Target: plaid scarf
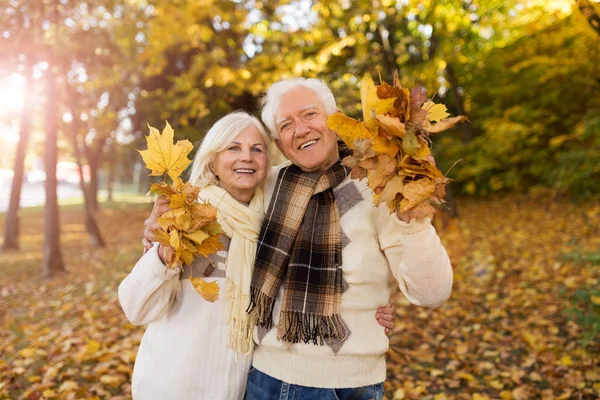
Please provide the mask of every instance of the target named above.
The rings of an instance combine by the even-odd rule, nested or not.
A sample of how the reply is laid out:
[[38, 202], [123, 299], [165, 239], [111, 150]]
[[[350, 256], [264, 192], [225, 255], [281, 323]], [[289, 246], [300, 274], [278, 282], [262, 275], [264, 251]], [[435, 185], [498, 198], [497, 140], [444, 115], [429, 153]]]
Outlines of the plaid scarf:
[[345, 179], [349, 171], [339, 161], [325, 172], [306, 173], [294, 165], [282, 169], [279, 173], [272, 199], [261, 229], [251, 287], [251, 299], [248, 311], [256, 316], [259, 326], [270, 330], [273, 325], [273, 307], [280, 285], [285, 284], [280, 317], [277, 327], [277, 339], [291, 343], [310, 342], [321, 345], [325, 343], [338, 349], [351, 332], [339, 313], [339, 307], [344, 286], [342, 275], [341, 240], [340, 218], [332, 189]]

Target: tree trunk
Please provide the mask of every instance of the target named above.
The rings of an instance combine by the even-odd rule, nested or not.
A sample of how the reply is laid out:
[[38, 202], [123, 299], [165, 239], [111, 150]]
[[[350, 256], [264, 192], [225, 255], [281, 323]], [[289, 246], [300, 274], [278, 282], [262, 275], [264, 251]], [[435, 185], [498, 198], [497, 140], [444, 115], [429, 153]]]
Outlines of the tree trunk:
[[85, 182], [79, 145], [77, 141], [77, 137], [80, 129], [80, 121], [77, 117], [73, 119], [73, 132], [72, 139], [74, 151], [80, 179], [80, 184], [84, 199], [84, 207], [86, 216], [85, 221], [86, 230], [89, 235], [91, 243], [95, 247], [101, 248], [106, 247], [106, 243], [102, 235], [96, 219], [95, 212], [90, 202], [89, 189]]
[[113, 193], [115, 182], [117, 166], [118, 158], [116, 145], [112, 141], [108, 147], [107, 153], [109, 156], [108, 163], [107, 186], [107, 201], [112, 203], [113, 199]]
[[15, 157], [14, 172], [11, 187], [9, 206], [6, 214], [4, 234], [4, 240], [2, 246], [2, 250], [17, 250], [20, 248], [19, 243], [19, 234], [20, 222], [19, 217], [21, 192], [24, 174], [24, 164], [26, 152], [28, 145], [31, 128], [31, 113], [33, 98], [33, 88], [32, 67], [30, 61], [27, 61], [24, 74], [26, 78], [25, 91], [25, 99], [20, 117], [20, 136]]
[[90, 170], [90, 182], [89, 187], [90, 203], [95, 211], [99, 210], [98, 196], [99, 184], [98, 176], [104, 147], [109, 136], [103, 136], [103, 137], [96, 139], [94, 146], [86, 148], [86, 152], [88, 163]]
[[111, 163], [108, 168], [108, 172], [107, 189], [108, 193], [107, 194], [107, 201], [112, 203], [113, 199], [114, 182], [115, 178], [115, 167], [113, 163]]
[[87, 159], [88, 159], [88, 165], [90, 170], [89, 195], [89, 202], [93, 210], [97, 211], [99, 210], [98, 201], [98, 168], [99, 164], [98, 159], [93, 153], [92, 151], [89, 151]]
[[401, 76], [399, 69], [399, 67], [396, 62], [395, 49], [395, 45], [393, 42], [393, 36], [394, 32], [387, 30], [382, 24], [378, 28], [376, 33], [383, 50], [383, 61], [386, 69], [385, 74], [386, 76], [384, 80], [398, 71], [398, 75]]
[[65, 271], [62, 256], [60, 244], [60, 232], [59, 211], [57, 199], [57, 179], [56, 175], [58, 154], [57, 142], [58, 136], [58, 120], [60, 95], [57, 91], [56, 77], [51, 64], [47, 74], [46, 103], [46, 112], [45, 121], [46, 133], [45, 166], [46, 178], [45, 185], [46, 199], [44, 213], [45, 220], [44, 227], [44, 237], [45, 241], [44, 252], [43, 272], [45, 277], [51, 277], [59, 274]]
[[[446, 69], [446, 73], [454, 101], [454, 105], [456, 109], [458, 115], [466, 115], [465, 111], [464, 102], [463, 98], [458, 89], [460, 85], [454, 69], [451, 63], [448, 63]], [[473, 138], [474, 134], [470, 124], [460, 124], [457, 128], [460, 132], [461, 139], [464, 144], [470, 143]]]

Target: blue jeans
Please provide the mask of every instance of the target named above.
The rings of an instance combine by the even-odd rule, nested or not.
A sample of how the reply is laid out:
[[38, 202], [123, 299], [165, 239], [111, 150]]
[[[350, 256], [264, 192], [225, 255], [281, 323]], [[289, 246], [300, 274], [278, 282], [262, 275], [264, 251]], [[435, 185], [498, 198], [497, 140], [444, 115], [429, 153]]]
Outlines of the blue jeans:
[[332, 389], [308, 387], [286, 383], [276, 379], [254, 368], [249, 371], [245, 397], [245, 400], [383, 400], [383, 383], [376, 384], [357, 388], [350, 388]]

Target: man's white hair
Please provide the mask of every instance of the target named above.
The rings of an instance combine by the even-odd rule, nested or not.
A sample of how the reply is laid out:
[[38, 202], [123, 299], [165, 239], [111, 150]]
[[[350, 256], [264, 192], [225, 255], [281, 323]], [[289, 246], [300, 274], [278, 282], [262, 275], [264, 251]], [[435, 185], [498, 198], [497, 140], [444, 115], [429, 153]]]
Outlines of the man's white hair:
[[190, 177], [189, 182], [196, 186], [203, 187], [216, 184], [218, 180], [211, 169], [211, 165], [218, 153], [226, 149], [229, 144], [243, 131], [250, 126], [255, 126], [259, 131], [265, 142], [265, 152], [269, 157], [269, 149], [270, 139], [259, 120], [256, 117], [241, 111], [228, 114], [216, 122], [207, 133], [202, 142], [194, 158], [190, 172]]
[[279, 139], [275, 118], [276, 113], [278, 112], [281, 96], [286, 93], [299, 87], [304, 87], [314, 91], [323, 104], [328, 115], [335, 113], [337, 110], [336, 102], [332, 92], [325, 83], [320, 80], [312, 78], [293, 78], [279, 81], [273, 84], [268, 90], [262, 101], [262, 112], [261, 116], [262, 120], [269, 130], [272, 138], [276, 140]]

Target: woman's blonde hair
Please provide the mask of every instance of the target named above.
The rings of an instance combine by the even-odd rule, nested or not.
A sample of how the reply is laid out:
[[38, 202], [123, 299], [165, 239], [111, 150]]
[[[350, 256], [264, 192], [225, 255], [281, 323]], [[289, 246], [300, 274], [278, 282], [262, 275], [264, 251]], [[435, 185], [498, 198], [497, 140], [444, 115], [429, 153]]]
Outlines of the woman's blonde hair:
[[216, 156], [216, 154], [226, 149], [229, 144], [243, 131], [250, 126], [254, 126], [257, 128], [265, 142], [266, 147], [265, 152], [269, 156], [270, 139], [259, 120], [255, 117], [245, 112], [239, 111], [228, 114], [217, 121], [209, 130], [203, 140], [194, 158], [190, 171], [190, 175], [189, 182], [196, 186], [203, 187], [216, 184], [218, 180], [210, 168]]

